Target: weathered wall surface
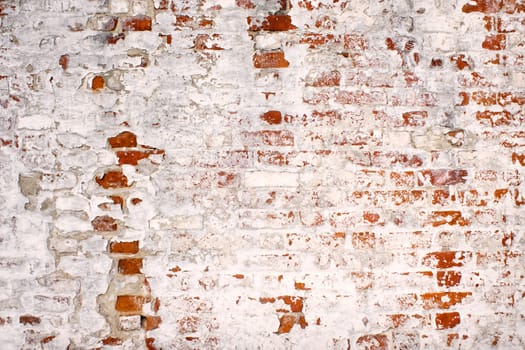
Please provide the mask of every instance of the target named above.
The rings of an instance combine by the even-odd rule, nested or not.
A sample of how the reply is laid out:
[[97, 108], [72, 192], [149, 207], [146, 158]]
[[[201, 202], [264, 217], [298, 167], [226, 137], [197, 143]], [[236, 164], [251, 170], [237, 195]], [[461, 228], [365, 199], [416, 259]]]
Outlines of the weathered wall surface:
[[525, 4], [519, 0], [156, 0], [1, 0], [0, 5], [0, 340], [2, 349], [525, 349], [524, 173], [525, 159]]

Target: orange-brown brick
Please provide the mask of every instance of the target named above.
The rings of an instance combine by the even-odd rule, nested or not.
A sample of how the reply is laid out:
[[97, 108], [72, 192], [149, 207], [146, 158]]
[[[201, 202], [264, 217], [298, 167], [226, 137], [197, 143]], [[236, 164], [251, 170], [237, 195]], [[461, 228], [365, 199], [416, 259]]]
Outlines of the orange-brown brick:
[[108, 142], [111, 148], [130, 147], [136, 147], [137, 145], [137, 138], [135, 134], [131, 132], [127, 131], [124, 131], [113, 137], [108, 138]]
[[253, 57], [253, 63], [255, 68], [285, 68], [289, 66], [289, 62], [285, 58], [284, 51], [271, 51], [265, 52], [255, 53]]
[[281, 15], [270, 15], [264, 18], [259, 24], [256, 17], [248, 17], [247, 22], [249, 26], [249, 31], [286, 31], [298, 28], [292, 24], [292, 18], [288, 15]]
[[92, 80], [92, 84], [91, 86], [93, 90], [100, 90], [104, 88], [105, 84], [105, 80], [103, 76], [97, 75]]
[[435, 252], [426, 254], [423, 258], [422, 263], [424, 265], [442, 269], [443, 268], [459, 267], [463, 266], [466, 258], [471, 256], [471, 252], [455, 251], [446, 251], [442, 252]]
[[111, 242], [109, 245], [109, 252], [111, 253], [130, 254], [134, 254], [139, 252], [139, 241], [132, 241], [130, 242]]
[[360, 347], [372, 350], [388, 350], [389, 346], [388, 337], [383, 334], [378, 334], [376, 335], [366, 335], [362, 336], [357, 339], [356, 344]]
[[36, 316], [30, 315], [23, 315], [19, 317], [19, 321], [21, 324], [28, 325], [33, 325], [40, 324], [41, 322], [41, 318]]
[[129, 259], [120, 259], [118, 263], [118, 269], [119, 273], [127, 275], [132, 274], [140, 274], [143, 266], [143, 259], [137, 258], [131, 258]]
[[147, 317], [142, 317], [141, 324], [142, 328], [147, 331], [152, 330], [158, 328], [161, 322], [161, 317], [157, 316], [145, 316]]
[[120, 188], [129, 187], [127, 177], [120, 171], [107, 171], [102, 177], [98, 177], [94, 180], [101, 186], [106, 189], [116, 188]]
[[449, 309], [450, 307], [462, 302], [464, 299], [473, 294], [470, 292], [438, 292], [436, 293], [426, 293], [421, 295], [421, 299], [423, 300], [423, 308], [427, 309], [438, 308], [445, 309]]
[[94, 230], [97, 231], [115, 231], [118, 229], [118, 225], [116, 220], [112, 217], [106, 215], [102, 216], [98, 216], [91, 221]]
[[269, 124], [273, 125], [276, 124], [280, 124], [282, 121], [282, 113], [279, 111], [273, 110], [269, 110], [271, 111], [266, 112], [260, 116], [260, 118]]
[[453, 328], [461, 322], [459, 321], [461, 321], [459, 312], [452, 312], [448, 313], [440, 313], [436, 314], [435, 319], [436, 327], [439, 329], [448, 329]]
[[132, 17], [127, 17], [122, 19], [122, 30], [125, 31], [151, 31], [152, 27], [152, 21], [151, 17], [145, 16], [136, 16]]
[[133, 295], [121, 295], [117, 297], [115, 308], [118, 312], [133, 313], [138, 313], [142, 311], [143, 304], [145, 303], [145, 297], [141, 296]]
[[443, 287], [453, 287], [459, 285], [461, 280], [462, 275], [461, 272], [457, 271], [438, 271], [437, 274], [437, 278], [438, 286]]

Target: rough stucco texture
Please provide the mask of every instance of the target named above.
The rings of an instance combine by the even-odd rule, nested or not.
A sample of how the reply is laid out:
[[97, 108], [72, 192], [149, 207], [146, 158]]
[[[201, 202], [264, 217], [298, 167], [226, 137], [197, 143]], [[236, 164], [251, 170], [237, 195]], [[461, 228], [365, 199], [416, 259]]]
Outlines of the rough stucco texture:
[[109, 0], [0, 0], [0, 348], [7, 349], [525, 349], [525, 184], [525, 5], [522, 0]]

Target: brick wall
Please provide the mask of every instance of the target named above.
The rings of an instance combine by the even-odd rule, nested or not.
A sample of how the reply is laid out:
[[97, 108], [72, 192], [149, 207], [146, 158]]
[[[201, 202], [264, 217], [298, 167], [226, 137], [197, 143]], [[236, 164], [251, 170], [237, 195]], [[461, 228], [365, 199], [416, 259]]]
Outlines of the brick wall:
[[524, 169], [525, 165], [525, 3], [515, 0], [0, 0], [0, 288], [0, 340], [4, 349], [525, 349]]

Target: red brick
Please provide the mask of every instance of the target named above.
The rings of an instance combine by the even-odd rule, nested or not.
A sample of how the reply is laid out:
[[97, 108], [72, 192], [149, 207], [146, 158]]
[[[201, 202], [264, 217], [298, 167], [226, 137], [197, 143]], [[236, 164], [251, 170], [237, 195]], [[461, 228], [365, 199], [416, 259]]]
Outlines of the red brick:
[[271, 111], [266, 112], [259, 117], [266, 122], [271, 125], [280, 124], [282, 121], [282, 113], [279, 111], [273, 110], [269, 110]]
[[265, 52], [255, 53], [253, 57], [253, 63], [255, 68], [285, 68], [289, 66], [289, 62], [285, 58], [284, 51], [269, 51]]
[[115, 306], [116, 311], [127, 313], [140, 313], [145, 302], [145, 297], [141, 296], [131, 295], [119, 295], [117, 299]]
[[279, 334], [285, 333], [289, 333], [293, 327], [296, 322], [296, 317], [297, 316], [293, 315], [286, 314], [281, 316], [279, 320], [280, 324], [278, 329], [277, 332]]
[[137, 147], [137, 139], [136, 135], [131, 132], [127, 131], [125, 131], [120, 133], [116, 136], [108, 138], [108, 142], [111, 148], [132, 147]]
[[92, 84], [91, 86], [92, 90], [100, 90], [104, 88], [105, 84], [105, 80], [103, 76], [97, 75], [92, 80]]
[[130, 242], [111, 242], [109, 245], [109, 251], [110, 253], [121, 254], [135, 254], [139, 252], [139, 241], [132, 241]]
[[425, 125], [428, 114], [426, 111], [410, 111], [412, 112], [407, 112], [403, 113], [402, 117], [403, 119], [403, 126], [418, 127], [423, 126]]
[[23, 315], [19, 317], [19, 323], [23, 324], [24, 325], [36, 325], [41, 323], [41, 321], [40, 317], [29, 315]]
[[466, 226], [470, 225], [471, 221], [467, 218], [463, 217], [461, 211], [448, 210], [446, 211], [432, 211], [430, 218], [430, 222], [432, 226], [436, 227], [444, 225], [448, 225], [452, 226], [455, 225], [462, 226]]
[[502, 50], [506, 48], [506, 35], [504, 34], [498, 34], [494, 35], [488, 35], [485, 39], [482, 44], [482, 47], [489, 50]]
[[129, 187], [127, 177], [120, 171], [108, 171], [101, 177], [96, 177], [95, 181], [101, 186], [106, 189], [118, 188], [122, 188]]
[[470, 257], [472, 253], [460, 251], [445, 251], [443, 252], [435, 252], [429, 253], [424, 256], [422, 260], [422, 265], [442, 269], [454, 267], [460, 267], [464, 265], [465, 258]]
[[460, 321], [460, 316], [459, 312], [451, 312], [449, 313], [440, 313], [436, 314], [435, 319], [435, 321], [437, 329], [448, 329], [453, 328], [459, 324], [461, 320]]
[[118, 263], [118, 269], [119, 273], [126, 275], [133, 274], [140, 274], [143, 266], [143, 259], [137, 258], [132, 258], [130, 259], [120, 259]]
[[257, 6], [250, 0], [236, 0], [236, 5], [239, 7], [246, 9], [253, 9]]
[[344, 47], [345, 49], [350, 50], [356, 51], [365, 50], [368, 48], [368, 43], [367, 41], [362, 35], [358, 34], [345, 34], [343, 37]]
[[298, 28], [292, 24], [292, 18], [288, 15], [269, 15], [259, 22], [256, 17], [248, 17], [247, 22], [249, 26], [248, 30], [253, 31], [286, 31]]
[[438, 286], [443, 287], [454, 287], [459, 285], [461, 281], [462, 274], [458, 271], [438, 271], [436, 276], [437, 278]]
[[[421, 172], [421, 175], [430, 182], [431, 185], [436, 186], [446, 186], [453, 185], [462, 184], [466, 182], [466, 178], [468, 174], [467, 170], [459, 169], [450, 170], [446, 169], [434, 169], [432, 170], [425, 170]], [[424, 183], [419, 179], [419, 186], [424, 185]]]
[[420, 295], [423, 302], [423, 308], [426, 309], [438, 308], [443, 309], [449, 309], [450, 307], [460, 303], [467, 297], [472, 295], [472, 292], [438, 292], [434, 293], [427, 293]]
[[102, 344], [104, 345], [113, 346], [122, 345], [123, 342], [122, 339], [113, 337], [107, 337], [102, 340]]
[[377, 350], [389, 350], [389, 344], [388, 337], [383, 334], [378, 334], [376, 335], [365, 335], [358, 338], [356, 342], [358, 349]]
[[157, 316], [145, 316], [147, 317], [142, 317], [141, 324], [142, 328], [146, 331], [152, 330], [158, 328], [161, 322], [161, 317]]
[[116, 154], [119, 160], [119, 165], [127, 164], [130, 165], [137, 165], [140, 160], [149, 158], [153, 154], [164, 154], [164, 150], [131, 150], [129, 151], [117, 151]]
[[69, 64], [69, 60], [70, 56], [67, 54], [63, 54], [65, 55], [61, 55], [59, 59], [59, 64], [65, 72], [66, 69], [67, 70]]
[[495, 13], [501, 11], [503, 0], [470, 0], [462, 7], [462, 11], [466, 13], [476, 12], [489, 13]]
[[116, 220], [109, 216], [106, 215], [102, 216], [98, 216], [91, 221], [94, 230], [97, 231], [115, 231], [118, 229], [118, 225]]
[[513, 152], [512, 155], [512, 163], [515, 164], [517, 163], [522, 166], [525, 166], [525, 153], [521, 153]]
[[340, 38], [335, 36], [332, 34], [307, 33], [306, 33], [302, 35], [299, 41], [300, 44], [308, 44], [310, 49], [312, 49], [329, 44], [336, 44], [340, 42]]
[[205, 34], [199, 34], [195, 37], [194, 42], [194, 46], [196, 50], [214, 50], [218, 51], [223, 50], [225, 50], [216, 43], [212, 43], [210, 46], [208, 43], [209, 41], [218, 40], [222, 37], [218, 34], [211, 34], [213, 35]]
[[122, 19], [122, 30], [125, 31], [151, 31], [152, 27], [152, 21], [151, 17], [145, 16], [136, 16], [132, 17], [126, 17]]

